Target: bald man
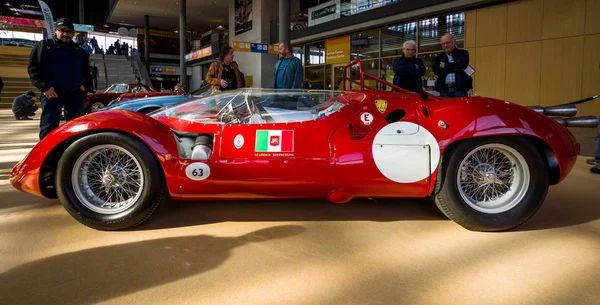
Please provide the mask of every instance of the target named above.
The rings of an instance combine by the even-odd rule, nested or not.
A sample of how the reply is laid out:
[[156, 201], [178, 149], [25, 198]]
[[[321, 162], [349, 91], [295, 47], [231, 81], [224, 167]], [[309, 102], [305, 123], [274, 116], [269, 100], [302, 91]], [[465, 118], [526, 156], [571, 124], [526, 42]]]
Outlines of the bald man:
[[454, 98], [455, 97], [463, 97], [468, 96], [468, 91], [472, 89], [472, 77], [463, 71], [469, 66], [469, 55], [468, 51], [456, 48], [455, 40], [452, 34], [446, 33], [441, 38], [441, 44], [444, 52], [436, 57], [433, 68], [434, 74], [439, 76], [436, 82], [436, 88], [440, 93], [441, 96]]

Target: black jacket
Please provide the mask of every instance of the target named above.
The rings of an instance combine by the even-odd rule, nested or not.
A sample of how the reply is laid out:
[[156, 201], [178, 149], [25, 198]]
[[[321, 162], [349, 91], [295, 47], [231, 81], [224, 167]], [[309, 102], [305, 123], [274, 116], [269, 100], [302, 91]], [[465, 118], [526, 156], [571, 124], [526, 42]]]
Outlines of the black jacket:
[[86, 89], [91, 87], [92, 83], [92, 79], [90, 71], [89, 56], [85, 51], [74, 43], [66, 43], [60, 40], [54, 38], [37, 42], [32, 49], [28, 67], [28, 71], [33, 85], [41, 91], [44, 92], [53, 87], [57, 90], [62, 91], [72, 91], [83, 85]]
[[[439, 91], [443, 91], [447, 90], [446, 77], [449, 73], [455, 73], [456, 83], [455, 88], [460, 91], [467, 91], [472, 89], [472, 78], [463, 71], [469, 66], [469, 55], [468, 51], [456, 48], [452, 51], [452, 55], [454, 62], [450, 64], [447, 54], [443, 53], [436, 57], [433, 67], [434, 74], [439, 76], [436, 81], [436, 89]], [[441, 69], [440, 65], [441, 61], [445, 63], [445, 67]]]
[[[412, 92], [420, 92], [422, 89], [422, 77], [425, 73], [425, 66], [424, 62], [420, 59], [415, 57], [406, 59], [403, 55], [402, 57], [393, 59], [393, 69], [395, 74], [393, 81], [394, 85], [396, 85], [400, 87], [411, 91]], [[414, 65], [418, 65], [418, 68]]]

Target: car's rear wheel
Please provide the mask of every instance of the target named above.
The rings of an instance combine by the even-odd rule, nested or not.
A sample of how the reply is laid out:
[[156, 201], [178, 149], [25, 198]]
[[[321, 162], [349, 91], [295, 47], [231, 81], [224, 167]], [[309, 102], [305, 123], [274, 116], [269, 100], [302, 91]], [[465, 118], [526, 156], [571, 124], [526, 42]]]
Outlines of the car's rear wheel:
[[543, 157], [533, 145], [525, 139], [517, 138], [485, 138], [462, 141], [458, 146], [444, 154], [444, 161], [438, 173], [438, 177], [434, 194], [434, 200], [442, 212], [449, 218], [467, 229], [477, 231], [503, 231], [519, 226], [533, 216], [544, 201], [549, 185], [548, 170]]
[[97, 100], [92, 100], [88, 105], [88, 107], [87, 112], [90, 113], [96, 112], [105, 107], [106, 107], [106, 103], [105, 101], [100, 99], [95, 99]]
[[150, 217], [166, 196], [166, 187], [161, 168], [151, 151], [137, 138], [127, 135], [111, 132], [88, 135], [78, 140], [68, 147], [59, 161], [56, 180], [59, 198], [68, 212], [77, 220], [87, 226], [100, 230], [120, 230], [130, 228], [140, 224]]

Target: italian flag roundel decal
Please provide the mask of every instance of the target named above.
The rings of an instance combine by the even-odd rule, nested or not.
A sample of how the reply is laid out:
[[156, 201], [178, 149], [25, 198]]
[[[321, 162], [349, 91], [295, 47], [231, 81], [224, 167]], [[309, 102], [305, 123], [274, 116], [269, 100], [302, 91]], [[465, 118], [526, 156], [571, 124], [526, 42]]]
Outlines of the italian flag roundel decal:
[[255, 152], [294, 152], [294, 130], [257, 130], [256, 137], [256, 143]]

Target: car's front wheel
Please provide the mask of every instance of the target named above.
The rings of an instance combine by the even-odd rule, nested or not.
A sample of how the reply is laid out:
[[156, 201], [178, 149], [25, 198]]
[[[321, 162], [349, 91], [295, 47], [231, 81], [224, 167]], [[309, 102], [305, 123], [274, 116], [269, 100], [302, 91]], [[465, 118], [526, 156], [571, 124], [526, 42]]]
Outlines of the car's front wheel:
[[503, 231], [519, 226], [533, 216], [540, 207], [545, 198], [549, 185], [548, 170], [543, 157], [529, 141], [519, 138], [485, 138], [466, 140], [444, 155], [442, 165], [437, 179], [434, 200], [439, 209], [449, 218], [467, 229], [477, 231]]
[[92, 100], [88, 105], [87, 112], [90, 113], [96, 112], [100, 110], [105, 107], [106, 107], [106, 103], [105, 101], [100, 99], [95, 99], [97, 100]]
[[166, 187], [161, 168], [153, 154], [145, 144], [135, 137], [123, 134], [111, 132], [88, 135], [78, 140], [68, 147], [59, 161], [56, 177], [58, 195], [66, 210], [77, 220], [87, 226], [100, 230], [120, 230], [137, 226], [146, 220], [166, 197]]

